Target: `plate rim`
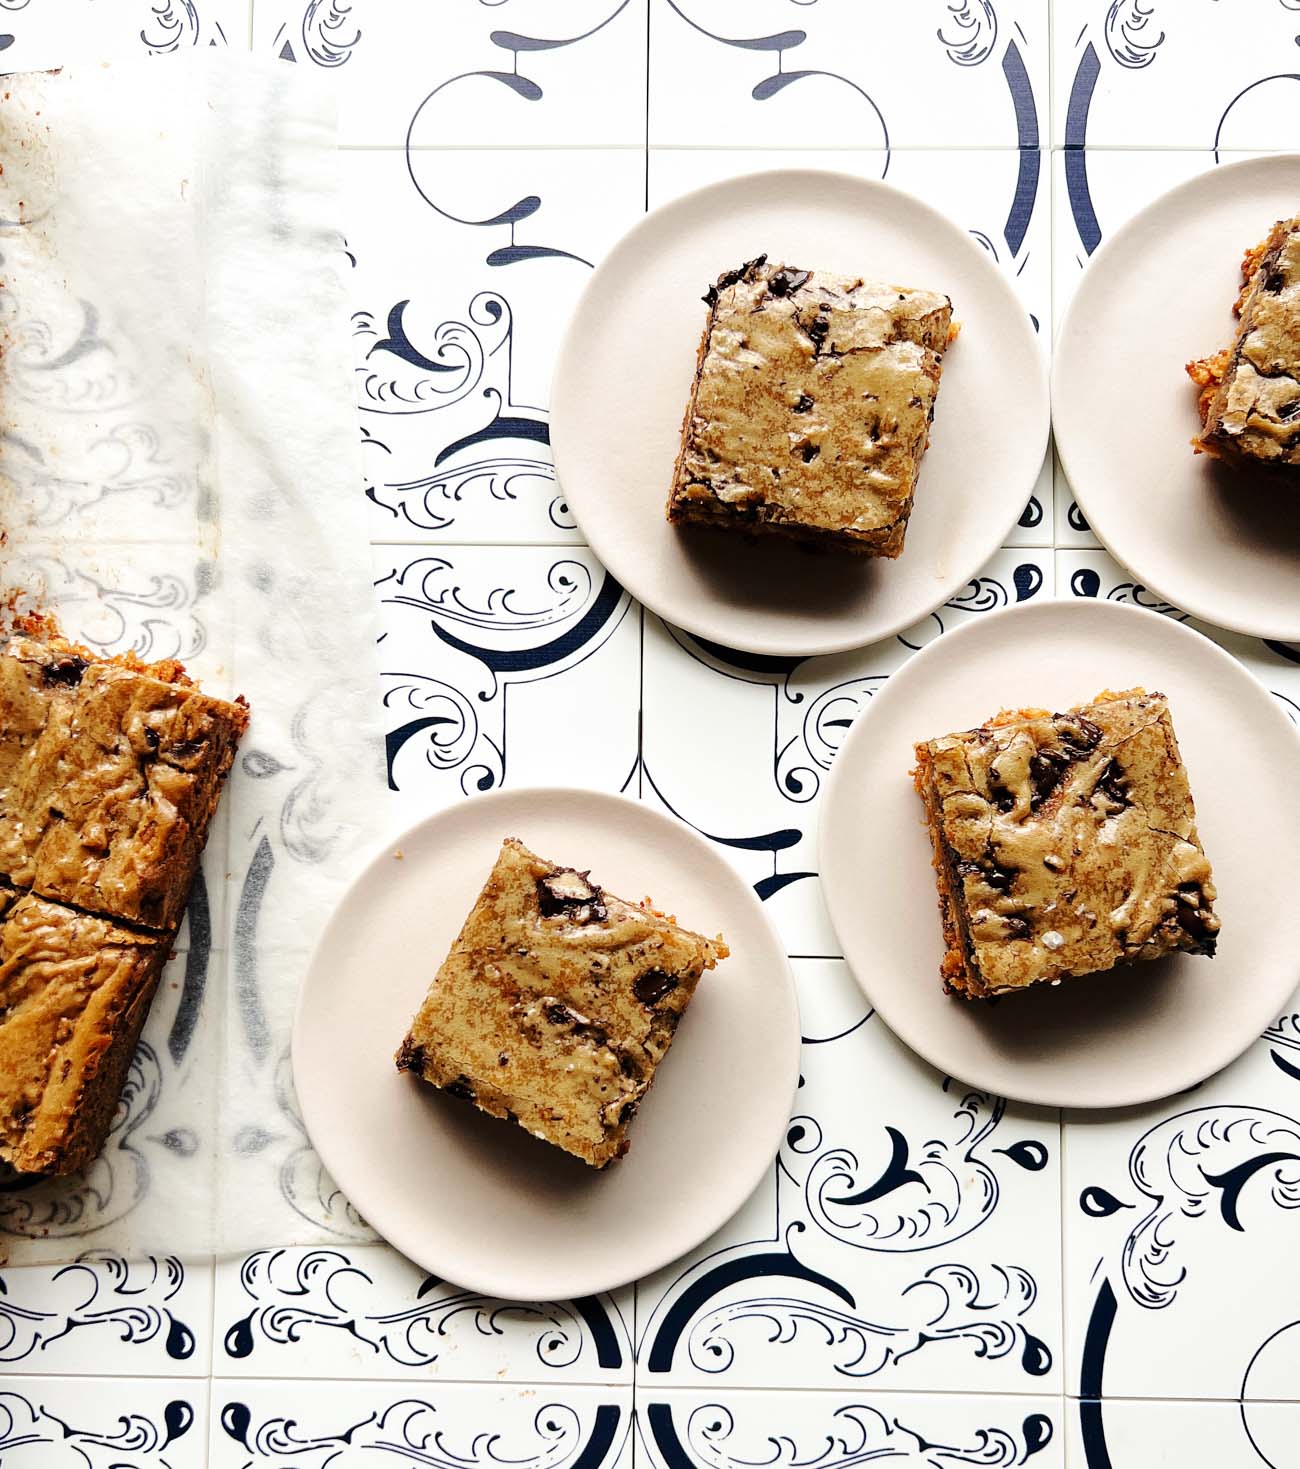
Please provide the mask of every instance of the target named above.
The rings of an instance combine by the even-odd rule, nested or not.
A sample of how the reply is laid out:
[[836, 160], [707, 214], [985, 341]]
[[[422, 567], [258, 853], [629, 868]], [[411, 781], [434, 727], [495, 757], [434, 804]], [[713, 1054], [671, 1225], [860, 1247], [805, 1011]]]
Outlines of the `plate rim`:
[[[1018, 616], [1096, 616], [1122, 623], [1138, 618], [1156, 619], [1167, 627], [1176, 641], [1185, 638], [1210, 652], [1212, 659], [1237, 671], [1261, 693], [1279, 728], [1286, 730], [1300, 762], [1300, 728], [1293, 724], [1266, 686], [1242, 663], [1213, 640], [1181, 620], [1138, 605], [1083, 598], [1048, 598], [1036, 603], [1020, 604], [991, 611], [933, 640], [906, 661], [856, 719], [834, 761], [821, 799], [833, 802], [847, 767], [843, 757], [852, 744], [863, 743], [876, 702], [903, 672], [922, 664], [932, 648], [980, 635], [979, 630]], [[1082, 1101], [1067, 1092], [1029, 1092], [970, 1072], [960, 1080], [1019, 1103], [1097, 1114], [1121, 1108], [1145, 1105], [1173, 1096], [1219, 1073], [1246, 1052], [1300, 985], [1300, 960], [1284, 992], [1272, 998], [1260, 1024], [1252, 1028], [1242, 1041], [1204, 1070], [1199, 1063], [1173, 1086], [1138, 1087], [1106, 1101]], [[925, 1063], [947, 1073], [946, 1065], [930, 1057], [911, 1040], [914, 1027], [896, 1028], [887, 994], [883, 1009], [848, 953], [841, 925], [841, 902], [827, 873], [840, 865], [833, 859], [828, 863], [830, 821], [819, 823], [818, 864], [825, 903], [847, 966], [868, 1001], [896, 1037]]]
[[1254, 169], [1268, 169], [1287, 164], [1300, 168], [1300, 149], [1258, 155], [1215, 164], [1172, 186], [1145, 204], [1102, 241], [1089, 260], [1053, 337], [1050, 369], [1051, 433], [1069, 490], [1103, 549], [1163, 602], [1206, 623], [1247, 636], [1286, 642], [1300, 642], [1300, 611], [1295, 622], [1280, 630], [1278, 624], [1264, 624], [1248, 618], [1225, 620], [1222, 611], [1206, 605], [1198, 596], [1191, 599], [1174, 595], [1151, 580], [1113, 545], [1107, 534], [1098, 525], [1071, 469], [1071, 454], [1058, 431], [1058, 419], [1063, 417], [1065, 392], [1061, 379], [1062, 347], [1082, 310], [1083, 293], [1097, 270], [1103, 269], [1112, 252], [1122, 247], [1131, 233], [1136, 234], [1157, 212], [1179, 196], [1204, 188], [1208, 179], [1235, 175]]
[[[1006, 541], [1033, 490], [1048, 451], [1051, 433], [1050, 365], [1014, 287], [988, 259], [982, 247], [948, 215], [918, 195], [880, 179], [867, 178], [842, 169], [787, 167], [732, 174], [673, 196], [645, 213], [620, 235], [597, 264], [569, 314], [554, 361], [548, 397], [552, 456], [559, 488], [566, 497], [589, 548], [633, 596], [657, 616], [695, 637], [753, 655], [803, 658], [844, 652], [888, 640], [938, 609], [981, 569]], [[700, 199], [743, 182], [762, 184], [791, 177], [827, 180], [903, 201], [961, 244], [1013, 309], [1007, 319], [1014, 319], [1035, 364], [1037, 431], [1027, 430], [1038, 444], [1035, 474], [1016, 503], [1021, 507], [961, 577], [942, 582], [945, 590], [906, 619], [871, 633], [851, 632], [828, 638], [811, 637], [794, 648], [744, 636], [739, 641], [703, 627], [693, 617], [684, 622], [641, 593], [644, 587], [636, 567], [630, 577], [608, 562], [584, 525], [579, 507], [567, 495], [562, 462], [567, 452], [566, 412], [556, 411], [564, 396], [560, 387], [581, 347], [577, 331], [578, 314], [596, 285], [608, 273], [617, 256], [670, 211], [698, 206]], [[1021, 423], [1029, 419], [1028, 411], [1016, 415]], [[582, 436], [576, 427], [571, 442]]]
[[778, 1128], [774, 1129], [770, 1151], [764, 1150], [747, 1174], [743, 1193], [729, 1194], [726, 1209], [713, 1209], [695, 1242], [640, 1266], [630, 1276], [621, 1270], [612, 1275], [560, 1281], [559, 1287], [544, 1283], [541, 1293], [517, 1290], [520, 1280], [511, 1276], [511, 1261], [473, 1279], [450, 1276], [457, 1286], [508, 1300], [564, 1299], [613, 1291], [660, 1270], [689, 1254], [732, 1219], [761, 1184], [779, 1151], [797, 1093], [802, 1037], [797, 987], [785, 944], [751, 886], [695, 828], [645, 802], [617, 793], [570, 785], [532, 786], [499, 789], [462, 799], [426, 814], [371, 844], [337, 898], [314, 946], [295, 997], [290, 1038], [291, 1070], [304, 1132], [322, 1164], [371, 1229], [385, 1242], [432, 1273], [440, 1273], [419, 1235], [400, 1228], [391, 1234], [377, 1222], [349, 1190], [344, 1175], [350, 1171], [345, 1157], [342, 1173], [335, 1167], [338, 1158], [333, 1139], [326, 1134], [323, 1147], [308, 1117], [309, 1107], [298, 1083], [299, 1061], [306, 1048], [307, 1000], [312, 975], [327, 948], [349, 897], [377, 871], [385, 871], [394, 847], [472, 806], [491, 808], [539, 798], [558, 803], [576, 796], [634, 810], [668, 827], [732, 875], [752, 906], [753, 916], [780, 963], [788, 1005], [785, 1044], [788, 1050], [789, 1098]]

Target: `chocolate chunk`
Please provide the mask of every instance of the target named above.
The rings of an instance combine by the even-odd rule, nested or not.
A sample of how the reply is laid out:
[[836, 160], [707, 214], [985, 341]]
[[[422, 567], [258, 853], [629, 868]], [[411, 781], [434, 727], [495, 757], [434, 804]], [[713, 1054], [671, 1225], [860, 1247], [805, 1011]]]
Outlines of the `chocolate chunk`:
[[189, 758], [198, 753], [204, 748], [204, 741], [196, 739], [174, 741], [168, 748], [168, 758], [183, 760]]
[[964, 860], [957, 864], [958, 874], [967, 877], [977, 877], [995, 892], [1008, 893], [1015, 882], [1015, 870], [1007, 869], [992, 861], [981, 862]]
[[579, 1018], [568, 1006], [558, 1001], [551, 1001], [544, 1006], [544, 1012], [547, 1019], [551, 1024], [559, 1026], [576, 1022]]
[[579, 925], [605, 921], [608, 916], [601, 889], [589, 882], [587, 873], [563, 870], [537, 880], [537, 890], [540, 913], [545, 917], [564, 916]]
[[425, 1065], [426, 1055], [425, 1049], [411, 1040], [409, 1036], [403, 1040], [396, 1059], [396, 1065], [399, 1070], [412, 1071], [422, 1074]]
[[652, 969], [639, 976], [633, 984], [633, 990], [638, 1002], [648, 1007], [652, 1007], [678, 987], [679, 979], [660, 970]]
[[1131, 800], [1123, 772], [1117, 762], [1112, 758], [1103, 770], [1095, 788], [1102, 792], [1109, 800], [1122, 807], [1128, 806]]
[[809, 442], [805, 442], [802, 447], [801, 454], [804, 463], [811, 463], [818, 457], [821, 451], [820, 445]]
[[622, 1105], [619, 1114], [619, 1124], [624, 1125], [628, 1123], [636, 1113], [638, 1103], [634, 1100], [629, 1100]]
[[772, 294], [779, 297], [783, 297], [800, 289], [810, 278], [811, 273], [807, 271], [791, 270], [783, 270], [776, 273], [769, 282], [769, 288]]
[[1048, 749], [1040, 749], [1029, 761], [1029, 774], [1034, 790], [1031, 800], [1031, 809], [1035, 809], [1050, 796], [1060, 783], [1061, 777], [1073, 762], [1069, 755]]
[[1003, 921], [1005, 928], [1005, 938], [1010, 939], [1016, 939], [1028, 937], [1030, 932], [1030, 926], [1027, 920], [1015, 915], [1003, 916]]
[[453, 1081], [444, 1085], [442, 1089], [448, 1094], [472, 1102], [476, 1100], [475, 1090], [468, 1077], [462, 1074]]
[[1073, 758], [1078, 758], [1094, 749], [1102, 740], [1102, 731], [1095, 723], [1080, 715], [1070, 714], [1066, 715], [1058, 714], [1053, 717], [1052, 724], [1067, 754]]
[[42, 677], [45, 684], [71, 687], [78, 686], [88, 665], [87, 660], [74, 656], [67, 656], [42, 667]]
[[808, 325], [806, 329], [818, 352], [820, 352], [827, 336], [829, 331], [829, 322], [825, 316], [818, 314]]
[[801, 394], [797, 402], [791, 411], [802, 414], [810, 411], [814, 405], [814, 400], [806, 394]]
[[702, 299], [710, 308], [717, 304], [719, 292], [732, 286], [743, 280], [749, 280], [755, 272], [765, 264], [767, 259], [766, 253], [746, 262], [741, 268], [728, 271], [719, 276], [715, 285], [709, 287]]
[[1285, 280], [1281, 271], [1274, 270], [1266, 277], [1263, 288], [1267, 292], [1273, 294], [1279, 294], [1285, 286]]
[[1300, 413], [1300, 397], [1289, 401], [1279, 407], [1278, 412], [1279, 419], [1286, 422]]
[[144, 730], [144, 739], [150, 751], [156, 753], [159, 747], [160, 741], [157, 731], [150, 727], [146, 726]]

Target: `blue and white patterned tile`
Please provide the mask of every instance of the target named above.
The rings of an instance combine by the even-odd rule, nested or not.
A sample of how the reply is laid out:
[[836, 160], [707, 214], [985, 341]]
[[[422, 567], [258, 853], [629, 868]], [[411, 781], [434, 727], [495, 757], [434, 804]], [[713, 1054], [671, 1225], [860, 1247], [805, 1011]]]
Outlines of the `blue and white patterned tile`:
[[37, 0], [0, 0], [0, 66], [5, 72], [57, 67], [76, 61], [102, 62], [181, 53], [197, 47], [248, 47], [249, 0], [119, 0], [110, 6], [90, 0], [62, 0], [56, 5]]
[[[696, 188], [741, 174], [791, 167], [847, 172], [876, 180], [887, 174], [888, 182], [924, 200], [965, 228], [997, 264], [1017, 292], [1039, 335], [1045, 360], [1049, 350], [1052, 286], [1050, 173], [1044, 155], [1035, 150], [953, 149], [900, 150], [892, 155], [882, 150], [808, 149], [742, 153], [727, 150], [653, 148], [648, 158], [648, 203], [652, 208]], [[1008, 545], [1051, 546], [1054, 514], [1049, 465], [1045, 462], [1039, 482], [1017, 525], [1008, 533]]]
[[1189, 1469], [1193, 1466], [1209, 1465], [1248, 1469], [1294, 1469], [1300, 1434], [1300, 1405], [1293, 1403], [1110, 1401], [1067, 1402], [1065, 1436], [1067, 1469]]
[[474, 1384], [420, 1387], [388, 1382], [315, 1382], [215, 1378], [212, 1384], [209, 1469], [364, 1469], [381, 1464], [487, 1469], [631, 1469], [631, 1388], [544, 1384], [526, 1387], [496, 1387]]
[[212, 1263], [208, 1260], [185, 1262], [170, 1256], [129, 1261], [116, 1252], [90, 1250], [72, 1264], [57, 1266], [19, 1266], [0, 1270], [0, 1374], [92, 1374], [111, 1368], [117, 1375], [206, 1377], [210, 1369]]
[[642, 1403], [666, 1387], [711, 1385], [711, 1390], [782, 1387], [1050, 1394], [1061, 1390], [1058, 1129], [1056, 1114], [1012, 1105], [943, 1077], [905, 1048], [872, 1012], [842, 960], [794, 960], [804, 1034], [800, 1085], [786, 1140], [769, 1176], [734, 1219], [694, 1253], [637, 1285], [638, 1395]]
[[575, 1301], [507, 1302], [462, 1290], [426, 1273], [385, 1245], [340, 1249], [272, 1248], [218, 1263], [215, 1288], [214, 1372], [220, 1376], [417, 1380], [442, 1379], [460, 1382], [630, 1383], [632, 1375], [631, 1289]]
[[[894, 639], [843, 654], [807, 659], [757, 657], [706, 644], [647, 613], [643, 681], [643, 744], [637, 774], [639, 794], [706, 834], [754, 885], [792, 954], [836, 954], [836, 944], [821, 898], [816, 873], [817, 799], [835, 754], [851, 722], [876, 689], [916, 649], [970, 617], [1053, 591], [1052, 552], [1030, 548], [1000, 551], [959, 596]], [[707, 759], [701, 756], [700, 730], [720, 732], [706, 741]]]
[[1065, 1463], [1060, 1399], [1010, 1396], [993, 1398], [837, 1390], [814, 1393], [778, 1392], [729, 1392], [720, 1384], [711, 1392], [672, 1390], [638, 1394], [636, 1437], [638, 1460], [659, 1469], [751, 1469], [755, 1466], [807, 1466], [812, 1469], [845, 1469], [877, 1460], [908, 1469], [1008, 1468], [1033, 1462], [1034, 1469], [1060, 1469]]
[[554, 477], [546, 412], [553, 364], [570, 311], [598, 259], [644, 211], [644, 166], [641, 154], [619, 150], [446, 150], [404, 157], [388, 150], [343, 154], [355, 376], [373, 537], [392, 540], [565, 542], [582, 539]]
[[400, 794], [403, 824], [467, 794], [508, 785], [565, 784], [616, 791], [626, 789], [637, 772], [641, 611], [586, 547], [454, 547], [423, 550], [409, 546], [376, 545], [372, 549], [381, 616], [379, 654], [390, 789]]
[[207, 1459], [207, 1385], [190, 1380], [150, 1378], [37, 1377], [6, 1375], [0, 1379], [0, 1461], [6, 1469], [204, 1469]]
[[1300, 79], [1293, 64], [1300, 39], [1300, 20], [1294, 0], [1131, 0], [1056, 0], [1053, 12], [1053, 142], [1072, 148], [1114, 146], [1216, 148], [1227, 150], [1295, 147], [1300, 144]]
[[1031, 0], [927, 0], [909, 5], [865, 6], [857, 0], [750, 0], [742, 6], [723, 0], [651, 0], [649, 137], [652, 144], [783, 148], [789, 145], [874, 148], [942, 146], [959, 137], [974, 146], [1037, 147], [1047, 127], [1048, 27], [1046, 6]]
[[[361, 0], [263, 0], [253, 10], [253, 50], [319, 69], [338, 89], [341, 140], [344, 144], [435, 149], [453, 145], [642, 145], [645, 126], [647, 0], [443, 0], [432, 6], [385, 4]], [[593, 139], [593, 118], [601, 121]]]
[[1265, 1399], [1294, 1397], [1300, 1369], [1300, 1289], [1292, 1269], [1300, 1191], [1300, 1021], [1290, 1010], [1238, 1061], [1197, 1088], [1148, 1107], [1116, 1113], [1064, 1115], [1064, 1216], [1067, 1388], [1086, 1397]]

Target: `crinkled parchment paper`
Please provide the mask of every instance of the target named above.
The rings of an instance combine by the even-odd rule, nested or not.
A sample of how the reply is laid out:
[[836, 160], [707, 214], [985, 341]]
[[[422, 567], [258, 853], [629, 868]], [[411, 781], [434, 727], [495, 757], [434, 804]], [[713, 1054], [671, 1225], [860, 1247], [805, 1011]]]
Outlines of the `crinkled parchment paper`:
[[344, 267], [331, 104], [297, 68], [217, 54], [0, 79], [0, 326], [4, 347], [0, 461], [0, 589], [22, 588], [57, 616], [66, 634], [102, 651], [179, 658], [212, 694], [248, 697], [254, 715], [209, 841], [204, 866], [104, 1154], [82, 1178], [0, 1184], [0, 1248], [16, 1261], [70, 1258], [89, 1248], [184, 1254], [368, 1234], [310, 1150], [296, 1109], [288, 1054], [292, 1008], [316, 936], [362, 851], [375, 840], [384, 798], [373, 657], [375, 630], [340, 267]]

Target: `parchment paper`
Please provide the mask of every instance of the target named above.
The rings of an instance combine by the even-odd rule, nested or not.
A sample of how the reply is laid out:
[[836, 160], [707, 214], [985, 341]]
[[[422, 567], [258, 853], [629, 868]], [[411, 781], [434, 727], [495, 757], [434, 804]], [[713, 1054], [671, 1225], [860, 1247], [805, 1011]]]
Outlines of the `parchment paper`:
[[0, 581], [57, 613], [65, 633], [103, 651], [180, 658], [211, 693], [247, 696], [254, 716], [211, 834], [202, 872], [104, 1154], [82, 1178], [0, 1186], [0, 1245], [15, 1262], [70, 1258], [93, 1246], [138, 1253], [196, 1254], [369, 1234], [320, 1167], [298, 1120], [289, 1065], [289, 1029], [297, 989], [318, 931], [363, 851], [377, 838], [384, 792], [373, 651], [376, 638], [341, 273], [349, 268], [337, 205], [333, 115], [328, 97], [294, 68], [231, 53], [6, 77], [0, 83], [0, 323], [5, 349], [0, 411]]

